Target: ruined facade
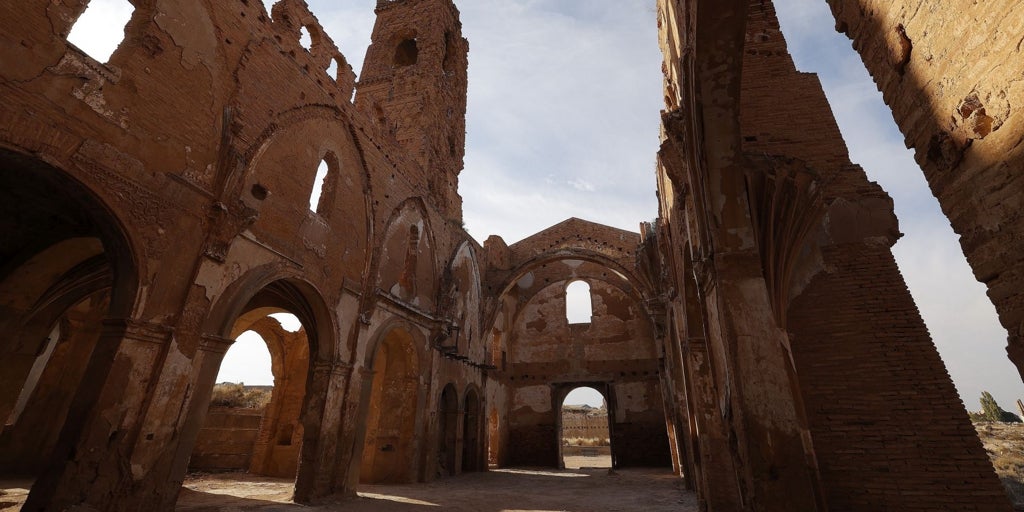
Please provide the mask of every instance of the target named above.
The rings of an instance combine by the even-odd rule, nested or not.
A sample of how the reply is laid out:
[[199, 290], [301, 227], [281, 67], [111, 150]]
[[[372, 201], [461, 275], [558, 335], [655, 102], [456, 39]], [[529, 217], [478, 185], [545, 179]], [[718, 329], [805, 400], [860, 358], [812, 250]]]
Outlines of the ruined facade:
[[[0, 472], [36, 478], [25, 510], [172, 508], [202, 430], [219, 364], [235, 336], [250, 328], [263, 334], [274, 358], [275, 392], [254, 436], [249, 471], [295, 478], [296, 502], [353, 493], [359, 483], [417, 482], [508, 464], [559, 466], [559, 407], [568, 391], [586, 384], [605, 396], [615, 465], [672, 465], [709, 510], [1009, 510], [1009, 506], [889, 251], [899, 234], [890, 199], [849, 157], [816, 77], [796, 71], [768, 0], [657, 1], [666, 80], [662, 143], [657, 166], [660, 218], [635, 234], [573, 218], [510, 246], [497, 236], [479, 244], [463, 230], [457, 184], [464, 154], [468, 47], [452, 0], [382, 0], [360, 81], [302, 0], [280, 0], [269, 13], [260, 2], [135, 1], [125, 40], [105, 64], [65, 41], [88, 1], [32, 1], [0, 8], [0, 322], [6, 335], [0, 344]], [[928, 26], [957, 23], [926, 2], [831, 1], [840, 29], [850, 34], [882, 88], [933, 186], [1011, 333], [1010, 353], [1021, 366], [1017, 178], [1020, 127], [1009, 104], [1017, 85], [982, 82], [973, 56], [980, 44], [957, 46]], [[999, 60], [1013, 58], [1020, 20], [1008, 15], [1011, 1], [971, 7], [1000, 35], [988, 48]], [[589, 323], [570, 323], [565, 314], [566, 287], [579, 280], [589, 285], [593, 311]], [[294, 336], [266, 318], [281, 311], [295, 315], [303, 326]]]

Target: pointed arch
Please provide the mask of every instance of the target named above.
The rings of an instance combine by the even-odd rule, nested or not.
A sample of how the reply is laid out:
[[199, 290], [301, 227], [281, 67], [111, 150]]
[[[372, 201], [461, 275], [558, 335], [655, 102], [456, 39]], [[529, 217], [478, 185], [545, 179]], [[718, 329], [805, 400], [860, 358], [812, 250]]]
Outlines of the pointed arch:
[[437, 272], [437, 259], [434, 240], [425, 206], [421, 198], [415, 197], [406, 200], [397, 207], [388, 221], [383, 240], [376, 253], [376, 287], [396, 298], [425, 311], [433, 311], [436, 302]]
[[469, 356], [471, 360], [483, 362], [486, 350], [480, 342], [483, 338], [482, 333], [480, 309], [476, 305], [481, 303], [481, 278], [475, 248], [468, 240], [457, 247], [451, 259], [446, 273], [448, 286], [446, 301], [447, 314], [458, 328], [456, 344], [459, 353]]

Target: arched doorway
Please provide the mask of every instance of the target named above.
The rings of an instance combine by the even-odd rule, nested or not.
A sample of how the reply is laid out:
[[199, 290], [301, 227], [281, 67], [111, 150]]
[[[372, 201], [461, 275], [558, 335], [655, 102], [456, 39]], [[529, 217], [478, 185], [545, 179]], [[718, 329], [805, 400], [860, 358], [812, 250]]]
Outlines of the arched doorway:
[[447, 384], [442, 391], [438, 405], [438, 476], [450, 476], [456, 474], [458, 421], [459, 412], [458, 395], [453, 384]]
[[611, 468], [613, 464], [611, 445], [609, 406], [604, 394], [592, 387], [580, 386], [571, 389], [562, 400], [559, 412], [559, 431], [560, 463], [561, 467], [574, 469], [585, 468]]
[[412, 334], [401, 328], [392, 328], [381, 339], [373, 359], [373, 375], [360, 473], [360, 482], [370, 484], [415, 482], [416, 478], [416, 467], [414, 463], [416, 419], [419, 385], [419, 370], [418, 355]]
[[[295, 485], [294, 498], [296, 502], [308, 501], [318, 482], [316, 477], [321, 455], [317, 448], [324, 414], [324, 394], [306, 393], [310, 389], [323, 389], [331, 375], [327, 369], [333, 357], [335, 329], [330, 312], [322, 298], [313, 286], [297, 278], [277, 277], [273, 267], [255, 269], [229, 287], [224, 299], [214, 307], [205, 327], [207, 332], [224, 333], [220, 335], [207, 334], [204, 338], [208, 343], [223, 345], [225, 353], [237, 336], [249, 330], [257, 331], [265, 340], [273, 355], [276, 350], [274, 339], [277, 335], [286, 338], [279, 348], [285, 355], [280, 358], [284, 366], [287, 386], [278, 385], [276, 374], [274, 393], [261, 426], [259, 440], [254, 447], [251, 467], [253, 472], [294, 479]], [[211, 352], [199, 371], [196, 394], [207, 398], [195, 401], [187, 422], [190, 433], [185, 433], [195, 439], [204, 420], [214, 384], [224, 358], [224, 352]], [[279, 330], [275, 335], [265, 329], [266, 317], [287, 314], [294, 316], [301, 328], [285, 336]], [[193, 450], [194, 441], [183, 442], [182, 449]], [[287, 353], [299, 358], [289, 364]]]
[[467, 472], [481, 471], [482, 467], [480, 456], [481, 406], [479, 394], [472, 386], [466, 393], [464, 405], [463, 432], [462, 471]]
[[236, 323], [232, 333], [235, 340], [222, 360], [208, 409], [190, 461], [190, 471], [220, 471], [243, 470], [259, 475], [286, 478], [295, 478], [303, 431], [300, 416], [309, 368], [309, 347], [304, 328], [294, 315], [277, 312], [270, 308], [261, 308], [242, 315]]
[[98, 196], [64, 172], [34, 158], [0, 148], [0, 260], [0, 330], [6, 334], [0, 340], [0, 472], [34, 479], [53, 460], [66, 460], [102, 388], [113, 359], [101, 356], [116, 351], [121, 337], [111, 335], [103, 336], [105, 324], [130, 318], [137, 291], [137, 267], [124, 229]]

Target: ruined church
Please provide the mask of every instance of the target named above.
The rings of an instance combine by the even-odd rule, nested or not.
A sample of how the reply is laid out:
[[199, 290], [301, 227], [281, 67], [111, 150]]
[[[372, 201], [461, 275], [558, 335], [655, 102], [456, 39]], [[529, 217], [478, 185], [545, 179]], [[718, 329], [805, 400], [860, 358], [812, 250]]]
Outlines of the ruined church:
[[[495, 235], [480, 243], [464, 231], [458, 184], [464, 156], [468, 50], [453, 0], [378, 0], [372, 39], [359, 78], [302, 0], [279, 0], [269, 12], [260, 1], [135, 0], [123, 41], [107, 63], [97, 61], [65, 40], [89, 0], [27, 0], [0, 5], [0, 385], [0, 474], [30, 476], [34, 481], [23, 510], [172, 510], [189, 466], [201, 462], [203, 428], [220, 362], [238, 334], [252, 329], [268, 341], [276, 384], [243, 470], [294, 479], [298, 504], [352, 494], [361, 483], [416, 483], [502, 466], [560, 466], [560, 407], [568, 391], [587, 384], [605, 396], [614, 467], [670, 467], [707, 511], [1010, 511], [1010, 505], [897, 267], [890, 248], [901, 237], [891, 199], [849, 156], [817, 77], [795, 69], [770, 0], [657, 0], [658, 31], [664, 58], [664, 111], [656, 169], [659, 218], [630, 232], [572, 218], [511, 245]], [[1014, 101], [1024, 96], [1020, 62], [1024, 17], [1014, 0], [828, 0], [837, 24], [864, 59], [1009, 334], [1007, 352], [1018, 369], [1024, 369], [1024, 176], [1021, 172], [1024, 125]], [[566, 321], [566, 287], [581, 280], [589, 286], [593, 314], [587, 324]], [[270, 314], [297, 316], [303, 329], [286, 333]]]

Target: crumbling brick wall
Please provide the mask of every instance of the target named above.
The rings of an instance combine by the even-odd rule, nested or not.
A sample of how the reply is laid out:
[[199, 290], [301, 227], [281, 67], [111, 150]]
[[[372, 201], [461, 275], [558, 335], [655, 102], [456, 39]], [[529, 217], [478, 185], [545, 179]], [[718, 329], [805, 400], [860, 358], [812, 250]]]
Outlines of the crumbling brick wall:
[[862, 0], [829, 0], [839, 31], [849, 36], [883, 96], [929, 184], [956, 233], [977, 279], [988, 287], [988, 293], [1009, 336], [1007, 352], [1024, 376], [1024, 252], [1024, 224], [1018, 199], [1024, 192], [1024, 179], [1019, 171], [1024, 153], [1022, 114], [1016, 103], [1024, 94], [1018, 64], [1022, 58], [1019, 34], [1024, 30], [1019, 3], [1013, 0], [967, 1], [908, 0], [888, 1]]

